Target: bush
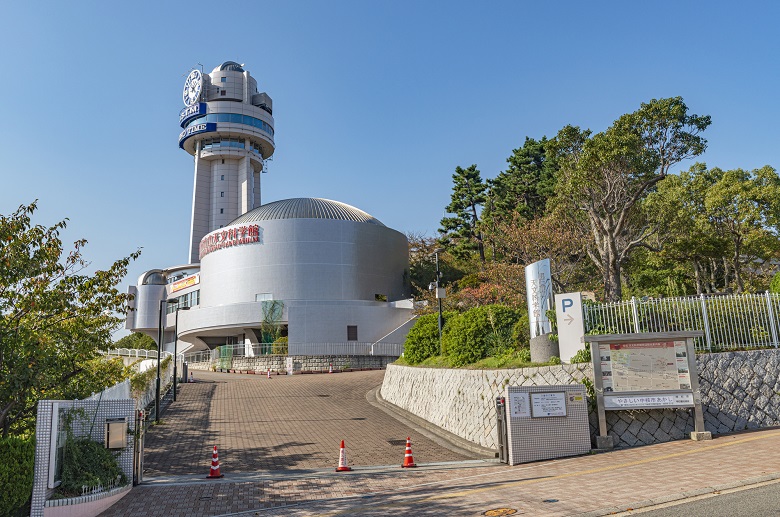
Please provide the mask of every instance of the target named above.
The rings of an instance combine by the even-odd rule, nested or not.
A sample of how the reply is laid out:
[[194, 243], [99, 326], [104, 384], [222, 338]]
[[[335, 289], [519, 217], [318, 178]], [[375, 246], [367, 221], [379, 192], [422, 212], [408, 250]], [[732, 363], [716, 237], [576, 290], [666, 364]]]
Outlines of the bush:
[[570, 363], [591, 363], [591, 349], [588, 343], [585, 348], [578, 351], [571, 359]]
[[127, 484], [127, 478], [120, 468], [117, 461], [118, 454], [106, 449], [103, 445], [88, 438], [76, 438], [69, 436], [65, 444], [63, 452], [63, 464], [60, 489], [60, 493], [67, 496], [82, 496], [82, 486], [90, 487], [105, 486], [118, 480], [120, 485]]
[[473, 308], [449, 322], [443, 335], [443, 346], [454, 366], [460, 366], [476, 362], [491, 353], [506, 351], [513, 346], [511, 339], [513, 328], [521, 317], [521, 312], [502, 305], [487, 305]]
[[[410, 330], [406, 338], [404, 349], [404, 358], [408, 364], [418, 364], [430, 357], [441, 355], [439, 350], [438, 317], [438, 313], [433, 313], [420, 316]], [[449, 311], [442, 314], [443, 324], [452, 318], [456, 313]]]
[[779, 272], [774, 275], [774, 276], [770, 284], [770, 286], [769, 291], [774, 294], [780, 294], [780, 272]]
[[17, 515], [30, 499], [33, 486], [33, 480], [35, 445], [33, 438], [6, 437], [8, 438], [0, 438], [0, 487], [4, 487], [0, 491], [0, 515]]
[[289, 350], [288, 345], [288, 336], [278, 337], [273, 343], [272, 348], [272, 354], [277, 355], [287, 355]]
[[529, 348], [530, 344], [530, 328], [529, 317], [526, 311], [520, 318], [514, 326], [512, 330], [512, 339], [518, 349], [525, 348]]

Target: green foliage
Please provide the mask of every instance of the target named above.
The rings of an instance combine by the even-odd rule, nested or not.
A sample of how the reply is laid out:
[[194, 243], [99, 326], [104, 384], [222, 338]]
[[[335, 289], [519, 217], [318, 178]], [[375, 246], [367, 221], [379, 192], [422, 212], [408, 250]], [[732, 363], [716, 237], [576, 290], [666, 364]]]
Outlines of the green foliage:
[[24, 507], [31, 497], [33, 483], [35, 444], [34, 438], [7, 437], [0, 439], [0, 488], [0, 515], [5, 516], [17, 515], [20, 509]]
[[[526, 310], [512, 328], [512, 339], [518, 349], [528, 349], [530, 345], [530, 326], [528, 314]], [[529, 361], [530, 359], [530, 351], [529, 353]]]
[[277, 355], [288, 355], [288, 342], [289, 340], [288, 336], [283, 336], [276, 339], [273, 344], [272, 349], [272, 354]]
[[31, 218], [37, 207], [35, 202], [27, 206], [20, 206], [12, 215], [0, 216], [0, 380], [0, 426], [3, 435], [25, 433], [32, 429], [37, 402], [42, 398], [65, 398], [65, 394], [80, 393], [80, 398], [90, 395], [92, 382], [85, 380], [94, 374], [90, 361], [112, 345], [111, 334], [121, 323], [130, 296], [119, 291], [118, 286], [126, 274], [130, 261], [138, 257], [140, 251], [117, 261], [106, 270], [98, 270], [91, 274], [82, 274], [89, 264], [81, 253], [87, 241], [77, 240], [70, 251], [66, 251], [60, 238], [60, 232], [66, 228], [66, 220], [49, 227], [32, 224]]
[[157, 347], [154, 339], [147, 335], [139, 332], [135, 332], [123, 337], [114, 343], [113, 347], [116, 348], [141, 349], [152, 350], [156, 350]]
[[780, 294], [780, 272], [779, 272], [774, 275], [774, 276], [771, 282], [769, 289], [771, 293], [776, 294]]
[[450, 321], [444, 330], [443, 339], [445, 352], [451, 359], [454, 366], [460, 366], [475, 362], [485, 357], [492, 351], [508, 348], [504, 345], [511, 337], [512, 329], [522, 315], [520, 311], [499, 305], [487, 305], [471, 309], [458, 317]]
[[480, 173], [475, 164], [466, 169], [457, 166], [453, 177], [453, 191], [451, 195], [451, 202], [446, 208], [447, 212], [454, 215], [441, 219], [442, 244], [455, 256], [463, 257], [471, 255], [474, 251], [478, 251], [481, 262], [485, 261], [482, 237], [479, 227], [478, 207], [484, 204], [486, 199], [485, 192], [487, 187], [481, 178]]
[[[157, 370], [156, 366], [154, 368], [150, 368], [143, 372], [132, 375], [130, 382], [131, 382], [131, 387], [133, 394], [136, 398], [140, 397], [150, 386], [152, 382], [156, 380], [156, 374]], [[168, 368], [172, 359], [171, 356], [167, 356], [161, 362], [160, 364], [161, 372]]]
[[551, 365], [559, 365], [561, 364], [561, 360], [560, 357], [556, 356], [551, 356], [548, 361], [548, 364]]
[[106, 449], [103, 445], [88, 438], [76, 438], [71, 435], [66, 440], [63, 452], [63, 465], [59, 492], [64, 495], [72, 497], [82, 495], [82, 486], [93, 488], [99, 485], [104, 486], [117, 481], [119, 485], [127, 484], [127, 480], [125, 475], [118, 465], [117, 458], [119, 454]]
[[[417, 364], [430, 357], [440, 355], [438, 327], [438, 313], [432, 313], [419, 316], [407, 335], [404, 347], [404, 357], [407, 362], [412, 365]], [[456, 313], [448, 311], [442, 314], [443, 324], [444, 326]]]
[[591, 351], [590, 346], [586, 346], [585, 348], [580, 350], [571, 358], [570, 363], [591, 363]]

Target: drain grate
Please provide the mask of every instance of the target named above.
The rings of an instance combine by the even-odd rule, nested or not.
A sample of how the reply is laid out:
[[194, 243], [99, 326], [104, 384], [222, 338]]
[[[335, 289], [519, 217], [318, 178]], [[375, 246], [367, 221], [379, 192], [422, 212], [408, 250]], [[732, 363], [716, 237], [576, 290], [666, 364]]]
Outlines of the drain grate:
[[406, 440], [402, 439], [398, 440], [387, 440], [387, 441], [390, 445], [397, 446], [405, 446], [406, 444]]

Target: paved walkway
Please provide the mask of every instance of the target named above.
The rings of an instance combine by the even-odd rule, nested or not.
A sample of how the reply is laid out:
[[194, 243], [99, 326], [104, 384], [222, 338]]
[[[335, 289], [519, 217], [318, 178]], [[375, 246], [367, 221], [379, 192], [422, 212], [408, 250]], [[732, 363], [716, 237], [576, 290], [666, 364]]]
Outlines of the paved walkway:
[[385, 468], [360, 468], [348, 473], [335, 473], [332, 469], [302, 473], [282, 472], [239, 476], [227, 473], [224, 480], [153, 484], [138, 487], [102, 516], [210, 516], [235, 514], [269, 516], [333, 516], [428, 515], [471, 516], [484, 515], [486, 511], [504, 508], [515, 510], [517, 515], [564, 516], [630, 515], [629, 510], [780, 478], [780, 430], [767, 430], [719, 437], [709, 442], [683, 441], [511, 467], [489, 463], [464, 463], [429, 465], [413, 470], [405, 470], [394, 466]]
[[145, 478], [206, 475], [210, 469], [212, 447], [217, 444], [222, 471], [229, 474], [336, 467], [340, 441], [345, 439], [350, 465], [389, 465], [402, 463], [406, 436], [414, 436], [413, 449], [416, 459], [426, 462], [466, 460], [475, 456], [452, 451], [421, 435], [366, 401], [366, 393], [382, 383], [384, 371], [375, 371], [312, 375], [274, 376], [269, 380], [265, 376], [230, 374], [194, 371], [196, 382], [182, 385], [178, 399], [162, 416], [163, 424], [149, 427], [145, 445]]
[[[201, 382], [184, 386], [179, 400], [164, 416], [165, 424], [153, 428], [148, 437], [147, 479], [101, 516], [108, 517], [260, 515], [265, 516], [336, 516], [427, 515], [476, 516], [492, 510], [508, 509], [502, 515], [565, 516], [630, 515], [636, 509], [780, 478], [780, 429], [721, 436], [706, 442], [683, 441], [509, 467], [492, 460], [472, 460], [425, 438], [367, 402], [365, 394], [381, 382], [382, 371], [266, 378], [197, 372]], [[206, 480], [212, 444], [219, 444], [223, 480]], [[411, 434], [417, 469], [400, 469], [404, 445], [391, 445]], [[335, 473], [340, 439], [346, 439], [352, 472]]]

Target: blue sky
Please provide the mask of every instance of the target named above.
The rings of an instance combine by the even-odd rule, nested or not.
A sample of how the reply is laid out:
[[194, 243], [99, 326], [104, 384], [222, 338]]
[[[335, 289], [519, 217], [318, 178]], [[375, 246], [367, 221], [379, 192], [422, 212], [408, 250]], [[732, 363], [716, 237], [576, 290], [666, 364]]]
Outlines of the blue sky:
[[40, 199], [39, 223], [48, 224], [65, 217], [71, 218], [66, 239], [88, 238], [87, 255], [98, 268], [142, 246], [143, 256], [132, 266], [127, 285], [148, 269], [186, 262], [192, 191], [192, 158], [177, 147], [181, 89], [185, 74], [200, 62], [207, 72], [225, 60], [242, 62], [274, 101], [276, 153], [263, 182], [263, 201], [309, 196], [333, 199], [362, 208], [396, 230], [434, 235], [448, 203], [454, 167], [477, 164], [484, 178], [494, 178], [505, 166], [505, 160], [526, 137], [552, 136], [567, 123], [601, 131], [619, 116], [654, 98], [682, 95], [692, 113], [712, 115], [713, 124], [705, 133], [710, 145], [702, 160], [722, 168], [780, 166], [778, 87], [780, 34], [776, 27], [780, 8], [773, 2], [498, 2], [333, 2], [10, 2], [3, 6], [0, 27], [3, 160], [0, 165], [0, 213], [8, 214], [21, 204]]

